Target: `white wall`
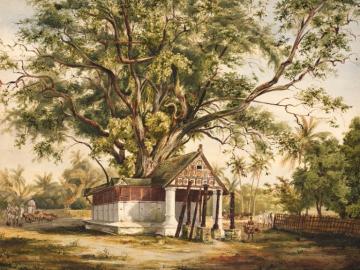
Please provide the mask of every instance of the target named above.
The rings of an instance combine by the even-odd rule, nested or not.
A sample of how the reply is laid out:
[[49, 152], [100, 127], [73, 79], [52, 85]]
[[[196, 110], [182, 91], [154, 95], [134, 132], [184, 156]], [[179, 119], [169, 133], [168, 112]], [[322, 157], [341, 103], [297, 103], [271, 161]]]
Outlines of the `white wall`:
[[96, 221], [113, 222], [127, 222], [131, 221], [140, 222], [163, 222], [165, 219], [165, 202], [161, 201], [158, 202], [154, 201], [142, 202], [144, 201], [137, 201], [121, 202], [115, 202], [117, 203], [97, 205], [93, 206], [93, 213], [92, 220]]
[[[165, 201], [149, 201], [145, 202], [141, 201], [134, 201], [124, 202], [120, 201], [111, 204], [107, 204], [97, 205], [93, 206], [92, 213], [93, 213], [92, 220], [96, 221], [109, 222], [155, 222], [162, 223], [165, 219]], [[178, 220], [182, 206], [182, 202], [176, 202], [176, 206], [175, 213], [176, 220]], [[193, 201], [191, 204], [191, 222], [195, 208], [195, 204]], [[184, 222], [187, 221], [187, 215], [185, 211]], [[199, 216], [197, 213], [197, 223], [199, 223]], [[210, 218], [208, 222], [212, 222]]]

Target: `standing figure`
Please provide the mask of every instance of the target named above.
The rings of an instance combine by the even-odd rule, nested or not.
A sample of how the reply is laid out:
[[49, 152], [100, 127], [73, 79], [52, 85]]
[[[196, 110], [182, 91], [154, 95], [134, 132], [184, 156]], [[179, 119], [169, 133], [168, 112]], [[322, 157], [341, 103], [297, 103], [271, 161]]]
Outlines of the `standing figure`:
[[28, 200], [27, 207], [27, 213], [31, 214], [35, 214], [34, 213], [36, 209], [36, 204], [34, 200], [30, 200], [29, 202]]
[[253, 240], [255, 231], [255, 224], [251, 215], [250, 218], [246, 225], [245, 230], [245, 231], [248, 236], [247, 240], [248, 239], [249, 240], [251, 236], [251, 240]]

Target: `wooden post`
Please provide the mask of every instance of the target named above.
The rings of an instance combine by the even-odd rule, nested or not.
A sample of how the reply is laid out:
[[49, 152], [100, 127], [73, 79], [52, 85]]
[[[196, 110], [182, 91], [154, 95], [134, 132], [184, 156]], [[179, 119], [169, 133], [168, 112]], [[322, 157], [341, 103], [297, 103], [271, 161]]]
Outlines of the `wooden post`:
[[199, 219], [201, 224], [202, 212], [203, 198], [203, 193], [202, 191], [202, 195], [200, 199], [200, 200], [199, 204], [200, 202], [199, 211]]
[[[188, 196], [187, 205], [187, 218], [186, 225], [190, 225], [191, 223], [191, 196]], [[190, 193], [191, 195], [191, 190]]]
[[235, 215], [235, 199], [234, 192], [231, 192], [230, 195], [230, 229], [235, 229], [235, 219], [234, 221]]
[[189, 196], [190, 190], [192, 183], [192, 181], [188, 181], [188, 183], [186, 191], [186, 195], [183, 202], [181, 211], [179, 217], [179, 219], [176, 232], [175, 235], [176, 238], [178, 238], [180, 234], [182, 223], [183, 225], [183, 221], [186, 208], [187, 201]]
[[218, 221], [219, 215], [219, 207], [220, 199], [221, 191], [219, 190], [217, 190], [216, 199], [216, 206], [215, 217], [215, 221], [213, 227], [214, 230], [219, 229]]
[[204, 190], [203, 199], [202, 214], [201, 227], [206, 227], [206, 222], [207, 206], [207, 201], [208, 189], [208, 185], [206, 184], [204, 184]]
[[[191, 228], [189, 236], [189, 240], [192, 240], [193, 233], [195, 225], [198, 209], [201, 204], [202, 195], [202, 191], [201, 187], [200, 187], [197, 200], [196, 199], [196, 203], [195, 207], [192, 221]], [[200, 215], [199, 216], [200, 218]]]

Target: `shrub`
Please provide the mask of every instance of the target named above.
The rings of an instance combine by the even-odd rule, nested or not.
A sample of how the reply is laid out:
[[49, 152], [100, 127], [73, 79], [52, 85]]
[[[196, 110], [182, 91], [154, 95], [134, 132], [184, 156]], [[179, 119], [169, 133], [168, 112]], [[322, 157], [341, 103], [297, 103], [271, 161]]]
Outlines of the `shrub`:
[[70, 205], [70, 208], [74, 210], [86, 209], [89, 208], [89, 203], [85, 200], [87, 199], [81, 198], [77, 198], [75, 202]]

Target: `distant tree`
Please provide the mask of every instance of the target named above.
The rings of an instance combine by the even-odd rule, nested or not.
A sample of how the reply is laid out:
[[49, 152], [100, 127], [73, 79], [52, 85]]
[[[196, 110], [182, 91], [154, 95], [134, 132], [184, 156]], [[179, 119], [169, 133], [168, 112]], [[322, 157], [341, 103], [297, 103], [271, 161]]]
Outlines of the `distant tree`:
[[[72, 152], [71, 163], [71, 168], [65, 169], [62, 175], [63, 179], [62, 178], [61, 183], [64, 188], [64, 204], [65, 208], [69, 208], [74, 202], [80, 198], [82, 194], [84, 189], [93, 187], [100, 184], [104, 182], [104, 176], [102, 172], [99, 168], [95, 168], [92, 164], [89, 159], [83, 157], [79, 151]], [[85, 203], [80, 201], [78, 205], [82, 205]]]
[[242, 178], [247, 176], [247, 165], [244, 158], [242, 157], [237, 157], [234, 155], [233, 155], [228, 164], [229, 166], [230, 164], [231, 172], [237, 180], [238, 184], [240, 201], [240, 212], [243, 213], [244, 211], [244, 201], [242, 191]]
[[304, 194], [297, 191], [292, 183], [288, 180], [282, 177], [278, 177], [279, 183], [272, 185], [266, 184], [267, 192], [274, 195], [278, 202], [282, 206], [283, 210], [291, 214], [295, 214], [300, 215], [303, 210], [311, 206], [312, 202], [305, 199], [309, 196], [304, 196]]
[[53, 182], [53, 178], [51, 173], [45, 173], [42, 175], [36, 175], [35, 184], [35, 188], [41, 193], [46, 193], [52, 190], [56, 184]]
[[259, 187], [257, 196], [256, 201], [256, 208], [254, 214], [255, 215], [272, 212], [281, 212], [283, 209], [281, 205], [279, 204], [277, 199], [275, 195], [267, 192], [266, 188], [262, 187]]
[[39, 208], [46, 209], [55, 209], [64, 207], [63, 202], [63, 196], [64, 191], [58, 182], [55, 182], [51, 173], [45, 173], [42, 175], [37, 175], [35, 181], [34, 189], [37, 191], [33, 198], [35, 200], [36, 204]]
[[[257, 142], [255, 145], [255, 149], [254, 153], [250, 157], [250, 162], [248, 170], [251, 176], [252, 181], [250, 193], [252, 193], [252, 199], [248, 209], [250, 213], [255, 213], [256, 209], [256, 197], [259, 187], [260, 179], [264, 172], [268, 174], [269, 167], [273, 159], [273, 155], [268, 150], [266, 145], [262, 142]], [[254, 188], [254, 183], [256, 180], [256, 185]]]
[[312, 117], [300, 116], [297, 121], [298, 125], [295, 129], [293, 136], [296, 144], [295, 148], [289, 148], [285, 153], [285, 155], [282, 160], [282, 164], [289, 164], [293, 168], [296, 166], [301, 166], [303, 163], [304, 155], [306, 151], [311, 145], [315, 141], [324, 138], [330, 134], [329, 132], [315, 132], [319, 124], [319, 121]]
[[346, 213], [346, 198], [349, 190], [346, 184], [346, 180], [344, 172], [345, 168], [345, 159], [340, 150], [340, 146], [337, 140], [333, 138], [329, 138], [320, 142], [314, 142], [310, 148], [306, 151], [304, 160], [306, 163], [306, 167], [297, 169], [293, 175], [293, 183], [297, 192], [298, 192], [304, 197], [312, 197], [315, 203], [318, 216], [322, 216], [322, 210], [323, 206], [335, 211], [342, 217], [344, 217]]
[[352, 120], [349, 131], [345, 135], [342, 150], [345, 156], [346, 165], [345, 170], [348, 187], [349, 185], [348, 203], [347, 210], [348, 214], [352, 217], [360, 217], [360, 117], [357, 117]]
[[26, 183], [25, 177], [23, 176], [24, 172], [24, 168], [18, 167], [17, 169], [0, 171], [0, 192], [2, 199], [8, 203], [19, 205], [23, 204], [30, 200], [35, 193], [33, 189], [30, 185]]

